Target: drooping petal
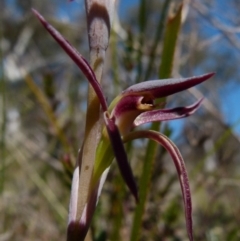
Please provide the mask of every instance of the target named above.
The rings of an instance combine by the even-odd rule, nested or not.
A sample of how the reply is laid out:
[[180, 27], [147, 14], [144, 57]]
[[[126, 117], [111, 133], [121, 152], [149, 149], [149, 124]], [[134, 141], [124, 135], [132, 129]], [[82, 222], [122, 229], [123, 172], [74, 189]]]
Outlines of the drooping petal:
[[124, 95], [147, 95], [145, 94], [151, 95], [155, 98], [160, 98], [165, 97], [178, 92], [185, 90], [201, 83], [205, 81], [214, 75], [216, 73], [209, 73], [207, 74], [188, 78], [170, 79], [157, 80], [147, 81], [133, 85], [128, 88], [124, 91], [121, 93]]
[[184, 161], [178, 149], [175, 145], [169, 138], [162, 134], [158, 132], [154, 131], [136, 131], [130, 133], [123, 138], [124, 142], [125, 142], [136, 139], [143, 138], [148, 138], [153, 140], [159, 143], [160, 144], [168, 151], [172, 158], [176, 167], [181, 187], [184, 203], [187, 230], [190, 241], [193, 241], [192, 220], [192, 210], [191, 195], [188, 177]]
[[104, 114], [104, 118], [106, 126], [111, 143], [115, 156], [120, 172], [123, 178], [136, 200], [138, 203], [138, 192], [135, 180], [130, 166], [128, 161], [127, 156], [118, 128], [115, 123], [115, 121], [113, 118], [109, 118], [108, 114], [106, 111]]
[[134, 126], [138, 126], [143, 124], [151, 122], [155, 122], [171, 120], [183, 118], [193, 114], [199, 107], [201, 104], [203, 100], [203, 98], [202, 98], [196, 102], [192, 105], [184, 107], [179, 107], [171, 109], [163, 109], [155, 110], [144, 112], [137, 116], [137, 117], [134, 121]]
[[98, 97], [103, 110], [104, 111], [108, 110], [107, 109], [107, 103], [105, 98], [101, 87], [95, 76], [95, 75], [92, 69], [88, 63], [83, 57], [66, 39], [52, 26], [43, 18], [43, 16], [34, 9], [32, 9], [33, 12], [37, 17], [45, 28], [58, 43], [62, 48], [81, 70], [84, 74], [95, 91]]

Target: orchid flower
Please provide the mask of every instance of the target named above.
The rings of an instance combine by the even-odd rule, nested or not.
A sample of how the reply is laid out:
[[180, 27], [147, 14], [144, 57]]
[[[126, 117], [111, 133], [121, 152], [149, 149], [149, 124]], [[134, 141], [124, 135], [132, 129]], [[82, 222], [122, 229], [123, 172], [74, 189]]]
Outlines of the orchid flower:
[[205, 81], [214, 75], [214, 73], [209, 73], [204, 75], [187, 78], [156, 80], [147, 81], [130, 86], [120, 94], [108, 105], [102, 89], [92, 69], [88, 63], [78, 51], [38, 13], [36, 10], [32, 10], [46, 29], [81, 70], [94, 90], [100, 102], [103, 117], [105, 125], [102, 130], [101, 138], [96, 151], [96, 157], [89, 190], [88, 201], [86, 204], [80, 220], [76, 220], [77, 205], [77, 193], [78, 185], [81, 185], [78, 178], [82, 171], [76, 168], [73, 176], [72, 191], [70, 205], [68, 232], [68, 240], [84, 240], [88, 229], [106, 177], [111, 164], [115, 157], [121, 174], [124, 180], [137, 202], [138, 202], [138, 191], [131, 168], [128, 161], [124, 147], [124, 143], [136, 139], [143, 138], [147, 138], [155, 141], [164, 147], [170, 155], [176, 168], [182, 192], [185, 212], [187, 232], [190, 240], [193, 240], [192, 221], [192, 209], [190, 187], [188, 179], [187, 172], [183, 159], [178, 149], [172, 141], [166, 136], [161, 133], [150, 130], [140, 130], [134, 131], [134, 127], [136, 127], [146, 123], [172, 120], [186, 117], [194, 113], [202, 103], [203, 99], [201, 99], [189, 106], [170, 109], [161, 109], [161, 105], [155, 103], [157, 99], [162, 98], [187, 89]]

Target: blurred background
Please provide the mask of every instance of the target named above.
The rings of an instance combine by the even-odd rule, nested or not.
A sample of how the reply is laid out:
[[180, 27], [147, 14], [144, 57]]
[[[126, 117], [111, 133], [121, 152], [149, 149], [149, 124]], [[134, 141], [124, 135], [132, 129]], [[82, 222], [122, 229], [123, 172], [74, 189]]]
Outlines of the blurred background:
[[[52, 39], [31, 12], [33, 6], [54, 26], [88, 59], [88, 43], [85, 16], [84, 2], [79, 0], [72, 2], [61, 0], [1, 0], [0, 43], [1, 58], [0, 75], [0, 241], [13, 240], [65, 240], [72, 170], [77, 153], [83, 139], [85, 121], [87, 82], [81, 72]], [[191, 105], [195, 100], [204, 96], [205, 101], [197, 113], [186, 119], [165, 123], [160, 127], [178, 146], [186, 163], [193, 195], [194, 240], [223, 241], [240, 241], [240, 86], [240, 6], [238, 0], [190, 0], [184, 2], [182, 25], [178, 38], [172, 74], [173, 77], [186, 77], [211, 72], [217, 72], [213, 78], [200, 86], [167, 98], [167, 106]], [[118, 16], [115, 20], [106, 61], [103, 86], [109, 102], [122, 90], [134, 83], [151, 79], [157, 79], [159, 66], [161, 61], [164, 27], [161, 23], [164, 0], [134, 1], [123, 0], [118, 2]], [[187, 236], [180, 188], [175, 169], [166, 153], [160, 148], [153, 169], [153, 174], [141, 232], [141, 240], [188, 240]], [[117, 167], [113, 164], [92, 224], [92, 240], [129, 240], [132, 218], [136, 204], [123, 183]], [[141, 172], [145, 141], [139, 141], [130, 146], [129, 157], [137, 181]], [[182, 1], [169, 0], [168, 16], [172, 15]]]

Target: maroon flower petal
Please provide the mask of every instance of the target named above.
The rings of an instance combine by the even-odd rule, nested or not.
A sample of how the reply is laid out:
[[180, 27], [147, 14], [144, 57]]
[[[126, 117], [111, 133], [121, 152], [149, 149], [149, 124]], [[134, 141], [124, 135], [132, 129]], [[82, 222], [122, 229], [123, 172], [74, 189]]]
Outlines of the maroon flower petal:
[[130, 166], [127, 157], [121, 137], [118, 128], [115, 123], [115, 121], [113, 118], [109, 118], [108, 113], [104, 111], [104, 118], [106, 125], [108, 133], [111, 143], [115, 156], [120, 172], [124, 180], [132, 193], [136, 200], [137, 203], [138, 201], [138, 192], [135, 180]]
[[83, 57], [62, 35], [52, 26], [43, 18], [43, 16], [34, 9], [32, 9], [33, 12], [37, 17], [45, 28], [58, 43], [68, 55], [77, 65], [82, 71], [95, 91], [95, 92], [98, 97], [104, 111], [108, 110], [107, 109], [107, 103], [105, 98], [101, 87], [95, 76], [95, 75], [92, 69], [88, 63]]
[[192, 105], [184, 107], [179, 107], [171, 109], [162, 109], [150, 111], [145, 112], [140, 114], [134, 121], [134, 126], [138, 126], [143, 124], [151, 122], [164, 121], [177, 119], [186, 117], [193, 114], [199, 107], [201, 104], [203, 100], [203, 98], [202, 98], [196, 102]]
[[116, 125], [117, 125], [120, 132], [122, 136], [129, 132], [132, 127], [133, 127], [133, 123], [137, 116], [143, 112], [143, 111], [152, 110], [154, 107], [153, 102], [149, 101], [145, 104], [145, 98], [142, 96], [134, 96], [130, 95], [128, 96], [124, 96], [120, 99], [111, 113], [111, 117], [113, 117], [114, 115]]
[[209, 73], [204, 75], [187, 78], [173, 79], [169, 79], [157, 80], [147, 81], [133, 85], [128, 88], [124, 91], [121, 93], [124, 95], [143, 95], [147, 94], [151, 95], [155, 98], [160, 98], [165, 97], [178, 92], [182, 91], [199, 84], [205, 81], [214, 75], [216, 73]]
[[132, 139], [147, 138], [152, 139], [160, 144], [168, 151], [172, 158], [176, 167], [182, 192], [184, 203], [187, 230], [190, 241], [193, 241], [192, 220], [192, 210], [191, 195], [188, 177], [184, 161], [178, 149], [175, 145], [169, 138], [162, 134], [158, 132], [154, 131], [135, 131], [137, 132], [132, 132], [128, 134], [128, 135], [124, 137], [124, 142], [127, 141], [134, 140]]
[[112, 116], [113, 116], [117, 119], [126, 113], [133, 111], [137, 111], [138, 110], [138, 106], [140, 106], [142, 101], [144, 97], [142, 96], [133, 96], [129, 95], [131, 96], [125, 96], [119, 100], [114, 109], [112, 110], [111, 115]]

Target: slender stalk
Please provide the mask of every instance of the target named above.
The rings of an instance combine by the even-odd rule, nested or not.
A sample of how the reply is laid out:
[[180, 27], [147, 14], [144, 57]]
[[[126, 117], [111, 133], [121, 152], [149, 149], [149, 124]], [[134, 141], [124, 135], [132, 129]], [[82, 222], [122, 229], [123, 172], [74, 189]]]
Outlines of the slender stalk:
[[[124, 213], [123, 212], [122, 202], [124, 197], [124, 183], [122, 177], [118, 174], [116, 174], [116, 178], [115, 178], [113, 183], [114, 189], [114, 194], [112, 198], [111, 205], [111, 220], [109, 220], [113, 223], [112, 228], [110, 235], [110, 240], [118, 241], [121, 240], [121, 231]], [[113, 78], [115, 90], [115, 94], [117, 94], [117, 90], [119, 86], [119, 68], [118, 64], [117, 43], [117, 34], [113, 31], [112, 30], [111, 37], [111, 50], [112, 54], [113, 72]]]
[[[135, 241], [139, 240], [140, 233], [141, 229], [142, 220], [149, 191], [150, 183], [152, 172], [153, 165], [157, 154], [157, 144], [150, 140], [147, 145], [146, 154], [144, 159], [143, 170], [140, 178], [139, 189], [139, 205], [137, 206], [134, 214], [132, 230], [131, 231], [131, 236], [130, 240]], [[164, 45], [162, 57], [162, 61], [159, 70], [159, 79], [165, 78], [169, 78], [170, 77], [173, 64], [174, 54], [177, 41], [177, 38], [180, 27], [181, 21], [181, 11], [182, 7], [181, 6], [178, 12], [175, 17], [169, 19], [166, 27], [166, 31], [164, 39]], [[158, 131], [160, 127], [160, 123], [152, 123], [151, 129]]]
[[177, 41], [178, 36], [181, 24], [182, 8], [183, 5], [181, 4], [175, 16], [169, 18], [167, 24], [167, 25], [164, 42], [162, 56], [162, 60], [161, 64], [159, 68], [159, 78], [162, 79], [171, 77], [172, 68], [173, 68], [174, 57]]
[[167, 17], [168, 10], [171, 2], [171, 0], [165, 0], [164, 4], [163, 5], [161, 15], [159, 20], [155, 37], [154, 42], [152, 46], [149, 58], [149, 60], [146, 72], [144, 79], [147, 80], [149, 79], [154, 64], [155, 58], [157, 51], [156, 51], [159, 44], [162, 40], [163, 33], [164, 27]]
[[114, 193], [113, 197], [111, 201], [111, 214], [112, 228], [110, 236], [110, 240], [119, 241], [121, 240], [121, 230], [123, 221], [124, 213], [123, 209], [124, 189], [124, 183], [122, 178], [118, 173], [113, 183], [114, 187]]
[[[88, 106], [86, 118], [86, 123], [84, 141], [83, 150], [83, 154], [81, 162], [81, 173], [79, 183], [80, 183], [79, 190], [79, 198], [77, 215], [77, 219], [80, 219], [82, 214], [83, 209], [87, 201], [89, 188], [95, 159], [95, 152], [99, 139], [100, 132], [101, 128], [100, 111], [100, 104], [97, 98], [93, 89], [89, 85], [88, 96]], [[97, 80], [101, 80], [102, 71], [98, 70]]]
[[[143, 169], [139, 182], [139, 203], [135, 211], [133, 220], [133, 224], [131, 232], [131, 236], [130, 241], [135, 241], [139, 240], [140, 233], [141, 229], [142, 219], [144, 213], [148, 192], [149, 194], [150, 181], [152, 173], [153, 165], [157, 152], [157, 144], [153, 141], [149, 141], [147, 146], [146, 153], [144, 160]], [[156, 123], [153, 124], [157, 127], [158, 127]]]
[[[78, 190], [78, 205], [76, 219], [80, 220], [85, 204], [87, 203], [92, 174], [95, 158], [95, 154], [101, 133], [101, 127], [102, 123], [100, 116], [100, 104], [96, 95], [94, 91], [91, 86], [89, 86], [88, 93], [88, 104], [86, 118], [86, 123], [84, 141], [82, 152], [82, 159], [78, 162], [77, 166], [80, 167], [81, 173], [79, 180], [80, 184]], [[110, 30], [114, 9], [114, 1], [108, 0], [85, 0], [86, 14], [87, 18], [88, 32], [90, 52], [90, 64], [95, 73], [97, 80], [101, 82], [103, 70], [106, 49], [107, 49], [109, 40]]]
[[140, 33], [138, 41], [137, 61], [137, 74], [135, 83], [137, 83], [141, 81], [142, 71], [142, 56], [143, 54], [142, 47], [144, 43], [144, 34], [146, 26], [147, 20], [146, 14], [147, 6], [147, 1], [145, 0], [141, 0], [139, 10], [139, 23]]

